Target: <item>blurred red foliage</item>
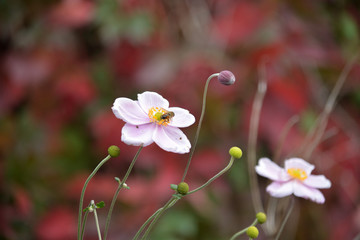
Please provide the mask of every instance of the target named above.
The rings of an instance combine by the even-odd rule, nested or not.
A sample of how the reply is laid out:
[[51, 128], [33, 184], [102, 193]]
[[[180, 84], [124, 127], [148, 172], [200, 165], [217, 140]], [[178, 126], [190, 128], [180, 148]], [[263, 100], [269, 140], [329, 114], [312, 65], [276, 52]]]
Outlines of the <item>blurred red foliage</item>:
[[[359, 5], [353, 1], [340, 4], [336, 1], [236, 1], [232, 0], [180, 1], [148, 1], [144, 0], [114, 1], [71, 0], [51, 1], [34, 0], [2, 3], [0, 13], [0, 106], [1, 206], [1, 239], [74, 239], [76, 234], [76, 218], [80, 192], [87, 176], [106, 154], [109, 145], [119, 145], [122, 155], [111, 160], [102, 167], [87, 189], [85, 206], [90, 200], [105, 201], [106, 206], [98, 212], [104, 218], [117, 184], [113, 177], [123, 177], [138, 148], [121, 143], [121, 129], [124, 123], [113, 115], [110, 108], [117, 97], [136, 99], [136, 94], [149, 90], [159, 92], [174, 106], [186, 108], [199, 120], [205, 80], [212, 74], [227, 69], [235, 74], [237, 81], [233, 86], [225, 87], [214, 80], [209, 84], [206, 112], [197, 147], [186, 180], [192, 189], [204, 183], [227, 164], [229, 148], [238, 144], [244, 151], [244, 160], [236, 162], [231, 173], [218, 179], [207, 188], [185, 199], [183, 204], [175, 205], [196, 224], [195, 230], [183, 239], [218, 239], [231, 234], [253, 219], [245, 163], [247, 151], [246, 146], [252, 103], [257, 87], [259, 65], [266, 63], [267, 88], [260, 119], [257, 157], [272, 156], [277, 149], [284, 126], [293, 115], [299, 116], [299, 123], [290, 129], [281, 152], [281, 160], [294, 152], [302, 144], [307, 133], [324, 106], [330, 90], [335, 84], [344, 66], [355, 52], [359, 52]], [[360, 170], [358, 162], [360, 138], [360, 97], [359, 81], [360, 65], [356, 62], [338, 98], [338, 106], [330, 116], [324, 139], [309, 160], [316, 165], [317, 174], [323, 174], [332, 181], [332, 188], [323, 192], [327, 201], [321, 207], [305, 200], [297, 202], [301, 207], [298, 226], [288, 227], [295, 230], [296, 239], [352, 239], [360, 230], [359, 222]], [[142, 151], [127, 182], [131, 189], [120, 191], [112, 222], [110, 233], [111, 238], [130, 239], [145, 220], [172, 196], [171, 184], [177, 184], [181, 179], [188, 156], [164, 152], [154, 144]], [[85, 239], [96, 239], [93, 222], [89, 222]], [[195, 136], [196, 124], [184, 130], [190, 140]], [[264, 189], [266, 185], [261, 179], [260, 184]]]
[[63, 206], [51, 209], [42, 219], [41, 218], [37, 227], [36, 235], [37, 239], [44, 240], [46, 239], [51, 240], [76, 239], [76, 215], [71, 209], [65, 209]]

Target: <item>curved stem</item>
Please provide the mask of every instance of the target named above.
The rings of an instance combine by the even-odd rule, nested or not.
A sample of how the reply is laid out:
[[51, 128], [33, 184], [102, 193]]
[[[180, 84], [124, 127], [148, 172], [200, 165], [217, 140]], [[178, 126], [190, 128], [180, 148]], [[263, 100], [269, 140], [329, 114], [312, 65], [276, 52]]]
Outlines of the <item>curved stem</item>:
[[264, 97], [267, 89], [266, 78], [265, 65], [263, 64], [259, 69], [259, 73], [260, 77], [257, 90], [253, 104], [252, 109], [250, 120], [250, 126], [248, 142], [248, 164], [249, 180], [253, 205], [255, 212], [264, 212], [263, 207], [261, 200], [259, 188], [257, 178], [255, 173], [256, 155], [256, 146], [260, 114]]
[[120, 182], [119, 183], [118, 187], [113, 197], [109, 210], [106, 220], [104, 235], [104, 240], [106, 240], [111, 219], [112, 214], [116, 201], [117, 198], [120, 191], [124, 186], [125, 182], [127, 179], [140, 153], [143, 148], [143, 145], [140, 145], [140, 147], [134, 157], [122, 181]]
[[360, 232], [359, 234], [355, 236], [353, 240], [360, 240]]
[[[342, 87], [345, 82], [347, 77], [356, 61], [358, 59], [358, 55], [354, 56], [346, 65], [340, 75], [336, 83], [329, 96], [323, 111], [314, 125], [304, 142], [305, 147], [301, 150], [305, 151], [304, 156], [305, 159], [309, 159], [312, 153], [319, 143], [321, 139], [326, 128], [329, 116], [335, 105], [336, 99]], [[307, 139], [312, 139], [312, 141], [306, 142]]]
[[247, 229], [251, 226], [255, 226], [258, 222], [258, 221], [256, 218], [255, 221], [248, 227], [238, 232], [231, 237], [230, 240], [234, 240], [239, 236], [247, 231]]
[[227, 166], [217, 174], [206, 182], [206, 183], [199, 187], [194, 190], [191, 191], [186, 194], [188, 195], [194, 193], [202, 189], [207, 186], [216, 179], [222, 175], [231, 168], [232, 165], [234, 161], [234, 157], [231, 156], [230, 160]]
[[205, 85], [203, 97], [202, 110], [198, 125], [194, 140], [192, 146], [192, 147], [187, 164], [182, 178], [181, 181], [182, 182], [184, 181], [188, 171], [191, 161], [192, 157], [194, 153], [195, 149], [198, 139], [201, 127], [205, 112], [206, 104], [206, 99], [208, 87], [209, 84], [211, 79], [215, 77], [219, 76], [219, 73], [215, 73], [217, 74], [212, 74], [207, 80]]
[[138, 239], [138, 237], [139, 237], [141, 233], [144, 229], [149, 223], [158, 213], [159, 212], [163, 209], [162, 208], [158, 209], [153, 215], [151, 215], [141, 227], [136, 234], [133, 239], [134, 240]]
[[89, 211], [86, 211], [83, 218], [82, 225], [81, 233], [80, 238], [82, 240], [84, 235], [86, 222], [87, 222], [87, 218]]
[[295, 201], [293, 197], [291, 200], [291, 201], [288, 211], [283, 221], [281, 226], [275, 239], [276, 240], [278, 240], [279, 239], [282, 232], [285, 226], [292, 211], [294, 206]]
[[296, 116], [291, 117], [281, 131], [280, 139], [276, 148], [275, 148], [276, 150], [273, 159], [274, 162], [279, 162], [279, 160], [283, 146], [283, 145], [290, 130], [300, 119], [299, 116], [295, 115]]
[[98, 235], [98, 239], [101, 240], [102, 240], [101, 233], [99, 225], [97, 213], [96, 208], [96, 206], [93, 200], [91, 202], [91, 206], [92, 204], [95, 220], [96, 226]]
[[267, 221], [265, 222], [265, 226], [267, 231], [267, 235], [271, 235], [271, 236], [275, 235], [276, 231], [275, 220], [276, 212], [278, 204], [278, 198], [272, 197], [269, 198], [267, 209]]
[[[155, 216], [157, 216], [158, 213], [163, 210], [164, 207], [163, 207], [159, 209], [152, 215], [151, 215], [141, 227], [136, 234], [133, 239], [134, 240], [136, 240], [144, 229], [150, 222]], [[174, 202], [170, 203], [170, 204], [168, 208], [172, 207], [176, 202], [175, 200]]]
[[159, 218], [165, 211], [176, 203], [179, 199], [174, 197], [172, 197], [165, 205], [154, 217], [154, 218], [148, 227], [142, 238], [143, 239], [145, 240], [150, 232], [152, 228]]
[[85, 182], [85, 183], [82, 190], [80, 198], [79, 208], [78, 223], [78, 228], [77, 239], [80, 240], [81, 230], [82, 217], [83, 203], [85, 191], [89, 182], [91, 179], [96, 173], [102, 165], [108, 161], [111, 157], [109, 154], [108, 156], [101, 161], [89, 176]]

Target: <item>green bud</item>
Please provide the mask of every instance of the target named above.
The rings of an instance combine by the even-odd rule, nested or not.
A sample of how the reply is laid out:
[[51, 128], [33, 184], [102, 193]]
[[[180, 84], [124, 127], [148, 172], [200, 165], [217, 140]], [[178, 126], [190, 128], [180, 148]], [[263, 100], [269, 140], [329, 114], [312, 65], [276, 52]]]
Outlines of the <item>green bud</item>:
[[186, 195], [188, 193], [189, 189], [189, 187], [187, 183], [186, 182], [182, 182], [178, 184], [177, 188], [177, 192], [183, 195]]
[[231, 156], [238, 159], [242, 157], [242, 150], [240, 148], [236, 147], [232, 147], [231, 149], [230, 147], [229, 153]]
[[116, 157], [120, 155], [120, 151], [119, 147], [118, 147], [114, 145], [113, 145], [109, 147], [108, 150], [108, 154], [112, 157]]
[[266, 222], [267, 218], [266, 214], [262, 212], [260, 212], [256, 214], [256, 218], [259, 223], [262, 224]]
[[250, 226], [246, 231], [246, 234], [250, 237], [248, 238], [252, 238], [253, 239], [258, 237], [259, 233], [258, 229], [254, 226]]

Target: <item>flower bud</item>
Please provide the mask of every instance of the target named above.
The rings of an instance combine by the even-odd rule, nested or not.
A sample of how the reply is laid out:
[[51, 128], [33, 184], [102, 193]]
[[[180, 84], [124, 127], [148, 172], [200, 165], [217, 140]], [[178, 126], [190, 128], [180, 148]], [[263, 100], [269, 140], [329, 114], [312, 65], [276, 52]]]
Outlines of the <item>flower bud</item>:
[[113, 145], [109, 147], [108, 150], [108, 154], [112, 157], [116, 157], [120, 155], [120, 151], [119, 147], [118, 147], [114, 145]]
[[256, 215], [256, 218], [259, 223], [262, 224], [266, 222], [267, 218], [266, 214], [262, 212], [258, 212]]
[[231, 85], [235, 83], [235, 78], [234, 74], [230, 71], [226, 70], [222, 71], [221, 71], [218, 77], [219, 82], [224, 85]]
[[242, 157], [242, 150], [240, 148], [236, 147], [232, 147], [231, 149], [230, 147], [229, 153], [231, 156], [238, 159]]
[[250, 226], [246, 231], [246, 233], [249, 237], [249, 238], [253, 239], [258, 237], [259, 233], [258, 229], [254, 226]]
[[188, 193], [189, 189], [189, 187], [187, 183], [186, 182], [182, 182], [178, 184], [177, 188], [177, 192], [183, 195], [186, 195]]

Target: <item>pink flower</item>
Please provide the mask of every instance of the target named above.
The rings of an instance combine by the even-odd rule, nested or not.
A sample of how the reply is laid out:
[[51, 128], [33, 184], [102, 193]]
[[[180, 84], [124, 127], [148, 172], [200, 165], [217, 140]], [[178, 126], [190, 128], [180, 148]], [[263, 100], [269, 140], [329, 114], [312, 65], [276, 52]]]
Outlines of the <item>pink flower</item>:
[[194, 116], [184, 109], [177, 107], [169, 107], [169, 102], [156, 92], [146, 92], [137, 95], [139, 96], [137, 102], [127, 98], [117, 98], [114, 103], [112, 109], [116, 117], [126, 122], [126, 123], [122, 129], [122, 141], [126, 143], [126, 144], [138, 146], [140, 145], [147, 146], [154, 142], [163, 149], [170, 152], [179, 153], [185, 153], [189, 152], [191, 145], [186, 136], [179, 128], [191, 126], [195, 121]]
[[261, 158], [255, 169], [258, 174], [274, 181], [266, 189], [271, 196], [279, 198], [293, 194], [298, 197], [309, 199], [317, 203], [324, 203], [325, 199], [322, 193], [317, 189], [327, 188], [331, 188], [331, 183], [324, 175], [311, 175], [312, 170], [314, 169], [314, 165], [312, 165], [300, 158], [292, 158], [285, 161], [285, 168], [283, 169], [269, 159], [267, 158]]

